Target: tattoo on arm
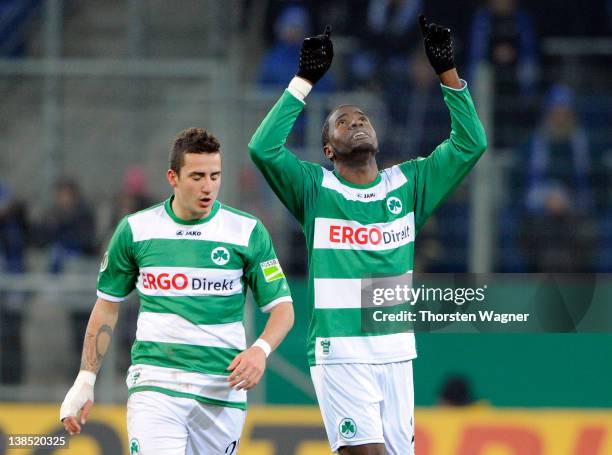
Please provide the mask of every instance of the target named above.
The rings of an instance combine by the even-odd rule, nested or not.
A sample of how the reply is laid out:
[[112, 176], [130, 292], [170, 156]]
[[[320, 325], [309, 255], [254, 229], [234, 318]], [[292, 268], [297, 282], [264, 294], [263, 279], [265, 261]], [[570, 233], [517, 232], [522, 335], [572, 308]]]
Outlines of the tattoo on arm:
[[109, 325], [105, 324], [98, 329], [97, 333], [86, 332], [82, 356], [80, 369], [91, 371], [97, 373], [101, 367], [102, 361], [110, 343], [113, 329]]

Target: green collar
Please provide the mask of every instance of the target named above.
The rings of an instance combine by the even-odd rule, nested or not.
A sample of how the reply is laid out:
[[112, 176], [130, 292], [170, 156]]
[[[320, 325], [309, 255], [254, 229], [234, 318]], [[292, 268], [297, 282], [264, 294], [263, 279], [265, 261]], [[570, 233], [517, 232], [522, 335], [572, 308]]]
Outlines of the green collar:
[[379, 184], [381, 180], [380, 171], [372, 182], [364, 184], [358, 184], [352, 183], [343, 178], [337, 171], [335, 168], [332, 172], [341, 183], [352, 188], [359, 189], [364, 189], [371, 188]]
[[178, 217], [173, 211], [171, 206], [174, 196], [172, 196], [165, 201], [164, 206], [166, 213], [177, 223], [185, 225], [194, 225], [203, 224], [211, 220], [216, 214], [220, 208], [221, 204], [218, 200], [215, 200], [211, 211], [206, 217], [199, 219], [189, 220], [185, 220]]

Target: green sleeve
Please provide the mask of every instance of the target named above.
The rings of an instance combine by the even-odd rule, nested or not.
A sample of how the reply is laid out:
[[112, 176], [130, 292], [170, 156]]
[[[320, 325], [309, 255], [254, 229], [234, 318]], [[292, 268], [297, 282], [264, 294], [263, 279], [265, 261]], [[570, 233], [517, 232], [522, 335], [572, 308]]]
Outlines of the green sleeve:
[[291, 300], [291, 296], [289, 287], [283, 271], [275, 253], [271, 238], [268, 232], [259, 220], [250, 236], [245, 268], [245, 278], [253, 294], [255, 301], [259, 308], [264, 311], [268, 311], [277, 303], [281, 300]]
[[442, 86], [445, 101], [449, 109], [451, 118], [451, 130], [450, 137], [439, 145], [427, 158], [419, 158], [402, 163], [399, 167], [409, 180], [414, 183], [415, 219], [416, 228], [418, 232], [433, 212], [456, 187], [473, 167], [487, 147], [486, 135], [477, 114], [467, 86], [459, 90]]
[[102, 261], [97, 284], [98, 296], [113, 301], [120, 301], [125, 299], [134, 288], [138, 275], [139, 270], [134, 258], [133, 251], [133, 243], [132, 232], [127, 218], [123, 218], [118, 225], [111, 239], [107, 250]]
[[287, 138], [296, 120], [304, 107], [303, 103], [286, 90], [264, 119], [254, 134], [249, 144], [250, 156], [280, 200], [297, 219], [300, 223], [304, 225], [305, 215], [316, 202], [317, 190], [322, 179], [323, 174], [320, 166], [315, 164], [300, 160], [289, 150], [285, 146]]

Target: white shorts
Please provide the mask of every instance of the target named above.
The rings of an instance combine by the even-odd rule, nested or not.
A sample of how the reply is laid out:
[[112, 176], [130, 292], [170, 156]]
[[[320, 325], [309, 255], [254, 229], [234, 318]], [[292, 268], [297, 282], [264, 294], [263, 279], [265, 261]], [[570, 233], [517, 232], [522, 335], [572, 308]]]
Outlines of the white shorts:
[[324, 364], [311, 367], [311, 375], [331, 448], [334, 453], [341, 447], [377, 443], [384, 443], [388, 455], [414, 455], [414, 405], [412, 361], [394, 363], [380, 364]]
[[193, 399], [173, 397], [162, 393], [151, 391], [142, 391], [131, 394], [128, 399], [127, 408], [128, 448], [130, 454], [147, 455], [225, 454], [237, 455], [239, 440], [245, 420], [246, 411], [239, 409], [205, 404]]

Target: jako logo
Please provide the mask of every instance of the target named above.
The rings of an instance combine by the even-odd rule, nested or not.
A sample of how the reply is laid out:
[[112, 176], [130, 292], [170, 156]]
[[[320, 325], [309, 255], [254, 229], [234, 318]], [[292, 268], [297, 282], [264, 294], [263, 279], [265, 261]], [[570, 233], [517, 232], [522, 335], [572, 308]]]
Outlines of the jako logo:
[[177, 236], [201, 236], [202, 233], [199, 231], [192, 231], [178, 230], [176, 233]]
[[370, 199], [376, 197], [377, 193], [375, 192], [372, 192], [368, 193], [357, 193], [357, 198], [362, 199]]

